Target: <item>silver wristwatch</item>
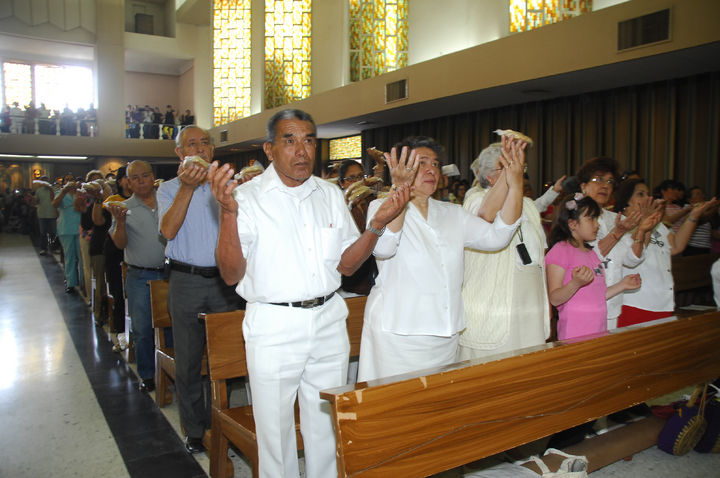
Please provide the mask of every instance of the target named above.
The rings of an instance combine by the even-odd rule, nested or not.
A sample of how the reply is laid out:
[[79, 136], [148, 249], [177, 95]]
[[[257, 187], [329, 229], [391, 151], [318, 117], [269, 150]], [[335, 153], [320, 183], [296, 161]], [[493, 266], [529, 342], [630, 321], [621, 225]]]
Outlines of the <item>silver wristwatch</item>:
[[378, 237], [382, 236], [385, 231], [386, 227], [387, 226], [384, 226], [380, 229], [379, 230], [375, 228], [370, 224], [368, 224], [366, 228], [366, 230], [378, 236]]

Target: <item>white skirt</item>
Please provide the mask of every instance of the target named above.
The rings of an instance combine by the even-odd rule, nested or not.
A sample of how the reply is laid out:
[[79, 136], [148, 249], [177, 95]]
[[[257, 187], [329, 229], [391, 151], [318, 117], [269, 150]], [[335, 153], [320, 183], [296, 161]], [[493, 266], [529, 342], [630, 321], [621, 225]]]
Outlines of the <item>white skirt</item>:
[[364, 324], [362, 334], [358, 373], [358, 382], [371, 380], [432, 368], [440, 367], [454, 363], [458, 344], [458, 334], [447, 337], [428, 335], [401, 335], [380, 329], [382, 325], [382, 320], [372, 320], [372, 310]]

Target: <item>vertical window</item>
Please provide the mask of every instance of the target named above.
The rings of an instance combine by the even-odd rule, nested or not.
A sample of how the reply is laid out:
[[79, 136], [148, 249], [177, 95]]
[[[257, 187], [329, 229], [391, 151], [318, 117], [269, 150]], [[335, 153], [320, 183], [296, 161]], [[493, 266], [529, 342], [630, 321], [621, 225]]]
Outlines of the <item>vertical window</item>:
[[89, 108], [94, 101], [94, 92], [93, 73], [91, 68], [71, 65], [31, 64], [15, 62], [4, 62], [3, 67], [3, 97], [5, 104], [11, 105], [17, 101], [21, 108], [33, 101], [36, 108], [44, 103], [47, 108], [53, 110], [61, 110], [67, 107], [74, 111]]
[[407, 66], [407, 59], [408, 41], [407, 37], [408, 27], [407, 21], [408, 9], [408, 0], [350, 0], [350, 81], [356, 81], [369, 78]]
[[213, 11], [213, 89], [214, 125], [217, 126], [250, 115], [251, 93], [251, 0], [214, 0]]
[[510, 32], [518, 32], [527, 31], [580, 15], [592, 11], [592, 0], [510, 0]]
[[32, 90], [32, 73], [30, 64], [10, 62], [3, 62], [3, 68], [4, 104], [11, 105], [15, 102], [22, 108], [33, 100]]
[[311, 18], [312, 0], [265, 0], [265, 109], [271, 108], [309, 97], [311, 92]]

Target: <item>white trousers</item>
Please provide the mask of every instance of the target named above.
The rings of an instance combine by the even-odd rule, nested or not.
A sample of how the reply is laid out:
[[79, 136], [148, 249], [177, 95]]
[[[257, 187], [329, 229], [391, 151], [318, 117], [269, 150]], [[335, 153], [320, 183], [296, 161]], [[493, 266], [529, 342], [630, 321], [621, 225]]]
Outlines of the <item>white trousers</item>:
[[259, 463], [259, 477], [299, 477], [298, 459], [294, 418], [294, 401], [298, 398], [300, 409], [300, 426], [304, 444], [305, 477], [337, 477], [335, 441], [329, 403], [318, 396], [321, 390], [344, 385], [347, 378], [349, 343], [346, 326], [347, 308], [343, 299], [336, 294], [332, 299], [322, 306], [311, 309], [296, 308], [258, 303], [248, 303], [243, 326], [258, 445]]

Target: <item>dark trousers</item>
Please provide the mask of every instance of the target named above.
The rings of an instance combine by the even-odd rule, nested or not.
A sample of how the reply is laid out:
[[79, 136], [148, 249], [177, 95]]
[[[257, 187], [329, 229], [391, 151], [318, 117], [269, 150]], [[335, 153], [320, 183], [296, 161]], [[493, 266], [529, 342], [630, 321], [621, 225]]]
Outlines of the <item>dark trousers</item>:
[[40, 251], [49, 251], [49, 244], [55, 239], [56, 233], [56, 218], [38, 218], [40, 246]]
[[105, 273], [108, 285], [109, 291], [113, 298], [113, 307], [111, 321], [111, 330], [116, 333], [125, 333], [125, 305], [124, 290], [122, 276], [122, 270], [120, 262], [106, 256], [105, 269]]
[[205, 323], [197, 318], [199, 313], [212, 313], [236, 310], [243, 305], [240, 298], [235, 292], [234, 287], [226, 286], [220, 277], [206, 278], [196, 274], [192, 274], [171, 270], [169, 278], [168, 309], [171, 316], [175, 358], [175, 382], [181, 423], [190, 438], [201, 438], [211, 423], [211, 400], [209, 380], [201, 376], [202, 357], [206, 342]]

